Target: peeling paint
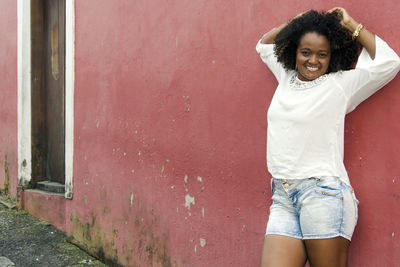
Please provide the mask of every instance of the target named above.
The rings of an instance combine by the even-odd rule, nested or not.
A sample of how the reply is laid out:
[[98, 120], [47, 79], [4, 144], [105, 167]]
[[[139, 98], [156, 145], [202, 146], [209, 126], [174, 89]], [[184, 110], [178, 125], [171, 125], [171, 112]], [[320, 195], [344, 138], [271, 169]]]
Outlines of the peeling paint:
[[202, 216], [204, 219], [205, 215], [205, 208], [203, 206], [202, 211]]
[[65, 188], [65, 197], [69, 199], [72, 199], [73, 197], [73, 192], [72, 192], [73, 190], [72, 181], [68, 181], [70, 182], [66, 183]]
[[184, 178], [184, 182], [187, 183], [188, 181], [188, 175], [185, 174]]
[[206, 245], [206, 239], [202, 238], [200, 238], [200, 246], [203, 247]]
[[197, 179], [197, 181], [202, 182], [202, 177], [198, 176]]
[[185, 204], [184, 206], [190, 210], [190, 205], [194, 205], [195, 203], [195, 198], [193, 197], [188, 194], [185, 197]]
[[132, 207], [134, 198], [134, 194], [132, 193], [131, 192], [130, 201], [130, 207]]

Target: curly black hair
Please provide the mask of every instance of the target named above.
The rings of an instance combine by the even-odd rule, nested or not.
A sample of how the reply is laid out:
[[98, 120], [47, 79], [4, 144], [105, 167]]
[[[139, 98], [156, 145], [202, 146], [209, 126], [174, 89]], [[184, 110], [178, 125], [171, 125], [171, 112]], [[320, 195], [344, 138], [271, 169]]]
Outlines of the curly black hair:
[[357, 60], [361, 47], [360, 43], [355, 40], [353, 40], [350, 32], [340, 24], [340, 15], [336, 12], [327, 13], [323, 12], [318, 12], [314, 10], [311, 10], [306, 13], [290, 21], [287, 26], [284, 27], [275, 38], [275, 45], [274, 52], [277, 57], [277, 60], [282, 63], [285, 69], [290, 70], [294, 70], [296, 65], [296, 58], [297, 48], [301, 38], [307, 33], [311, 32], [315, 32], [326, 37], [329, 42], [331, 50], [331, 56], [327, 73], [351, 69]]

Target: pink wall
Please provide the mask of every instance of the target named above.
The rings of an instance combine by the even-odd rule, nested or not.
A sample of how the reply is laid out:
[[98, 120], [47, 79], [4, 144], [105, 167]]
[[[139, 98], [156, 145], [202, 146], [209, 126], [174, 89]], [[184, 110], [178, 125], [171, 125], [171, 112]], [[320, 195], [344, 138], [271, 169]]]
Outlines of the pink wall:
[[16, 197], [17, 181], [17, 103], [17, 18], [16, 14], [17, 10], [16, 1], [12, 0], [8, 0], [0, 2], [0, 34], [1, 38], [0, 45], [0, 72], [1, 76], [0, 85], [0, 190], [8, 192], [14, 198]]
[[[158, 267], [164, 261], [177, 266], [254, 266], [258, 265], [268, 211], [266, 207], [270, 203], [269, 176], [265, 174], [266, 110], [277, 82], [260, 61], [254, 49], [257, 40], [264, 32], [303, 10], [310, 8], [326, 9], [334, 6], [317, 1], [300, 2], [292, 1], [280, 1], [279, 6], [284, 8], [271, 8], [271, 2], [259, 1], [97, 1], [78, 1], [76, 9], [76, 93], [75, 196], [70, 213], [82, 223], [99, 230], [90, 230], [122, 264], [151, 263]], [[350, 266], [373, 266], [385, 262], [389, 265], [400, 261], [399, 246], [396, 234], [400, 229], [395, 222], [400, 219], [399, 198], [396, 188], [400, 180], [396, 157], [400, 147], [397, 137], [400, 129], [396, 124], [400, 98], [396, 91], [400, 83], [396, 80], [349, 116], [346, 137], [346, 161], [352, 181], [360, 199], [360, 222], [354, 237]], [[400, 51], [400, 43], [393, 30], [400, 26], [397, 18], [400, 8], [394, 1], [384, 1], [377, 7], [375, 1], [364, 1], [361, 7], [359, 3], [345, 5], [354, 16]], [[76, 224], [72, 222], [69, 226], [72, 232]], [[189, 206], [192, 196], [195, 204]]]
[[[74, 200], [65, 200], [25, 191], [24, 205], [32, 214], [50, 221], [76, 238], [91, 251], [128, 266], [258, 266], [271, 196], [265, 160], [266, 130], [266, 110], [277, 83], [255, 53], [256, 42], [264, 32], [303, 10], [311, 8], [327, 9], [337, 5], [344, 5], [355, 18], [377, 33], [396, 50], [400, 52], [400, 40], [395, 33], [400, 25], [398, 18], [400, 7], [395, 0], [374, 1], [370, 0], [348, 4], [344, 1], [327, 4], [321, 1], [232, 1], [88, 0], [76, 2], [76, 47]], [[399, 243], [400, 198], [399, 194], [400, 172], [397, 156], [400, 151], [398, 115], [400, 111], [400, 95], [397, 91], [400, 81], [397, 77], [392, 83], [363, 104], [347, 118], [345, 161], [360, 202], [360, 218], [351, 247], [350, 266], [393, 266], [400, 262]], [[0, 156], [3, 161], [6, 153], [13, 171], [11, 180], [16, 181], [16, 91], [16, 18], [0, 15], [0, 32], [6, 37], [0, 44], [1, 73], [0, 116]], [[1, 4], [2, 14], [16, 14], [16, 5]]]

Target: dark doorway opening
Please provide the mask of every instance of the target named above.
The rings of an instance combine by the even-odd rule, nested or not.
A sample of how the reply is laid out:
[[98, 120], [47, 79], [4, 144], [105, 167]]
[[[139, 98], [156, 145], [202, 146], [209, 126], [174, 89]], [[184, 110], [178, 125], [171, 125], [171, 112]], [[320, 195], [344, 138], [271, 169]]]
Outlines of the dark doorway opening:
[[31, 134], [32, 142], [32, 174], [31, 187], [53, 192], [64, 193], [65, 175], [65, 0], [31, 0], [31, 82], [32, 130]]

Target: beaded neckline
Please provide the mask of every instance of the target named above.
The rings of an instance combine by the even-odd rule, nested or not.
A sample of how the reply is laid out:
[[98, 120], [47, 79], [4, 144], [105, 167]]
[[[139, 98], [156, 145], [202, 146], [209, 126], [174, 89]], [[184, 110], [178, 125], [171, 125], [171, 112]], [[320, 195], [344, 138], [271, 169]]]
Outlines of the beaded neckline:
[[320, 84], [326, 80], [329, 77], [328, 74], [321, 75], [321, 76], [311, 81], [301, 81], [301, 80], [297, 78], [297, 72], [293, 74], [290, 80], [290, 88], [296, 90], [305, 90], [311, 88]]

